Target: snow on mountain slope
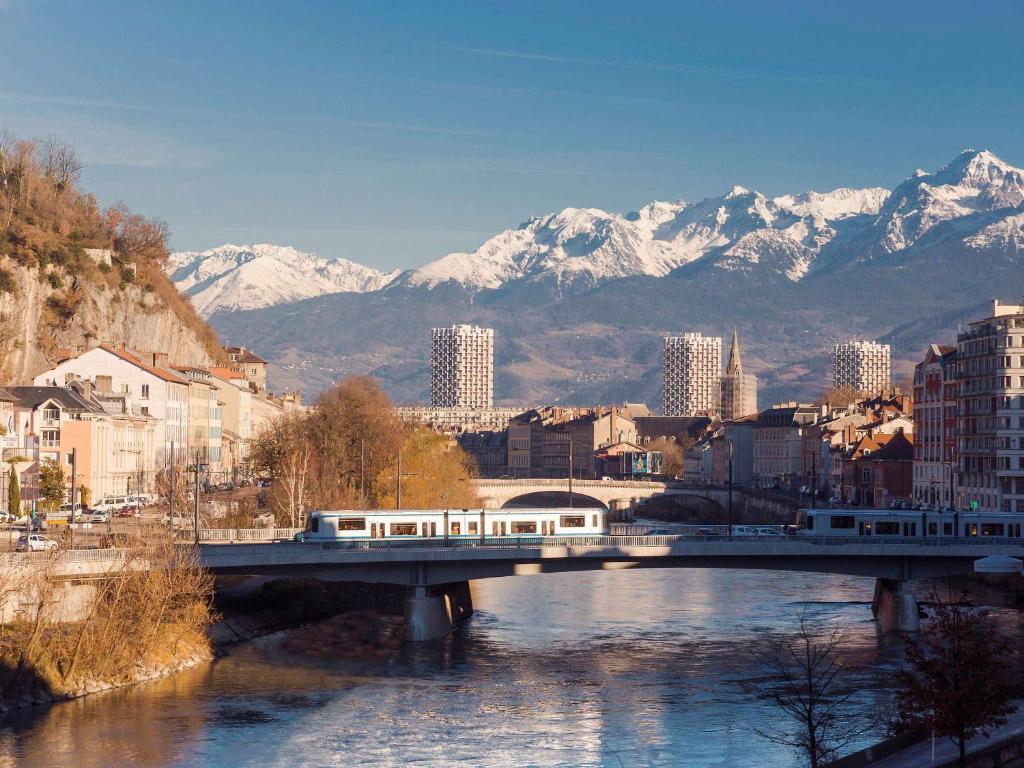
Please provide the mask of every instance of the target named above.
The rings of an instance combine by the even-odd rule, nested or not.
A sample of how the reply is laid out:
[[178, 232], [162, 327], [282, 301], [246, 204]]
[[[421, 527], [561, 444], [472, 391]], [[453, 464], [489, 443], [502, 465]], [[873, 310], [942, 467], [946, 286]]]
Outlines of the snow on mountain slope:
[[508, 283], [549, 281], [559, 286], [589, 287], [608, 280], [637, 276], [661, 277], [690, 264], [758, 279], [798, 282], [817, 271], [898, 253], [917, 246], [919, 251], [948, 240], [966, 249], [1004, 248], [1016, 256], [1024, 244], [1024, 173], [987, 151], [965, 150], [941, 170], [930, 174], [920, 170], [891, 191], [880, 188], [839, 188], [826, 193], [809, 192], [771, 197], [737, 186], [724, 195], [694, 202], [653, 202], [634, 212], [619, 215], [594, 208], [572, 208], [532, 218], [487, 240], [472, 253], [451, 253], [415, 269], [387, 274], [343, 260], [331, 261], [278, 246], [226, 246], [201, 253], [174, 254], [172, 279], [193, 298], [202, 314], [260, 307], [334, 292], [432, 288], [451, 283], [471, 292], [500, 289]]
[[266, 244], [239, 246], [229, 244], [202, 252], [181, 252], [172, 254], [167, 268], [177, 288], [187, 294], [201, 315], [208, 317], [217, 312], [260, 308], [336, 292], [362, 292], [378, 290], [394, 278], [397, 272], [386, 274], [344, 259], [330, 260], [292, 248]]

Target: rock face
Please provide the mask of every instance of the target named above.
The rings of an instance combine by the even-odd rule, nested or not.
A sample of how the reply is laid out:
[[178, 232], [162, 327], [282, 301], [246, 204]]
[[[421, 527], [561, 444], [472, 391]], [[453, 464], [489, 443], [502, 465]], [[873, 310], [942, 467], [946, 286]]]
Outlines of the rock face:
[[17, 292], [0, 294], [0, 383], [30, 383], [34, 376], [52, 366], [64, 350], [79, 351], [105, 341], [144, 350], [165, 350], [172, 361], [205, 366], [212, 362], [211, 352], [196, 332], [196, 322], [180, 315], [157, 295], [139, 286], [111, 287], [105, 283], [89, 283], [78, 291], [72, 311], [63, 311], [55, 301], [67, 296], [67, 291], [55, 289], [34, 270], [21, 267], [0, 257], [0, 263], [14, 274]]

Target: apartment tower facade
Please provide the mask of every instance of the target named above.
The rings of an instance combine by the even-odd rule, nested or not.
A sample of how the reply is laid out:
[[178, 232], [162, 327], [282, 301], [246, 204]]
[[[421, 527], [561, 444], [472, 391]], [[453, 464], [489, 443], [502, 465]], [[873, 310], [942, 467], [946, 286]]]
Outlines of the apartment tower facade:
[[891, 384], [891, 346], [864, 340], [851, 340], [835, 345], [833, 359], [833, 385], [837, 388], [850, 388], [856, 391], [875, 393], [889, 388]]
[[957, 395], [957, 458], [960, 481], [958, 508], [992, 512], [1024, 512], [1024, 306], [1003, 304], [994, 300], [990, 317], [970, 323], [966, 332], [958, 334], [956, 359]]
[[722, 342], [721, 337], [706, 337], [699, 333], [688, 333], [664, 338], [664, 361], [663, 365], [664, 393], [663, 407], [665, 416], [698, 416], [715, 415], [720, 411]]
[[489, 408], [493, 406], [493, 363], [494, 333], [493, 329], [467, 325], [455, 325], [445, 328], [435, 328], [432, 332], [431, 367], [431, 406], [445, 408]]

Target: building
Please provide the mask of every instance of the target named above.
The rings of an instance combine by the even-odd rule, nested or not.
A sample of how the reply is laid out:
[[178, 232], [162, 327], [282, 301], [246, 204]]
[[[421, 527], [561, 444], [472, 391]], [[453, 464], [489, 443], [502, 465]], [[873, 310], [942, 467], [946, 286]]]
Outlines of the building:
[[957, 415], [956, 347], [931, 344], [922, 361], [915, 366], [914, 377], [913, 420], [914, 446], [913, 477], [913, 502], [944, 508], [953, 508], [957, 494], [955, 466], [955, 450]]
[[891, 346], [864, 340], [851, 340], [835, 345], [833, 360], [833, 385], [837, 388], [847, 388], [862, 392], [878, 392], [889, 388], [891, 377]]
[[984, 512], [1024, 512], [1024, 306], [1003, 304], [994, 299], [989, 317], [970, 323], [966, 331], [958, 335], [956, 359], [957, 402], [958, 406], [956, 456], [960, 478], [957, 502], [958, 509], [977, 509]]
[[158, 352], [144, 353], [103, 344], [93, 348], [77, 356], [63, 361], [53, 368], [36, 376], [33, 383], [39, 386], [62, 386], [76, 379], [91, 382], [96, 390], [127, 396], [141, 415], [156, 419], [155, 462], [158, 467], [166, 466], [174, 449], [174, 460], [180, 464], [186, 459], [188, 440], [189, 380], [168, 366], [167, 354]]
[[841, 497], [846, 501], [856, 506], [871, 508], [888, 508], [893, 501], [910, 502], [913, 491], [913, 460], [914, 450], [912, 437], [902, 432], [864, 435], [843, 457]]
[[753, 447], [752, 470], [754, 482], [761, 487], [773, 487], [790, 488], [797, 486], [804, 480], [803, 463], [804, 433], [813, 429], [821, 414], [820, 408], [814, 405], [790, 402], [775, 405], [759, 413], [753, 429]]
[[251, 389], [259, 395], [265, 394], [267, 390], [266, 384], [267, 380], [267, 362], [244, 347], [225, 347], [224, 350], [227, 355], [231, 368], [243, 374]]
[[712, 441], [712, 463], [711, 484], [724, 485], [729, 481], [729, 458], [730, 446], [732, 453], [732, 481], [734, 485], [753, 487], [753, 436], [758, 416], [753, 414], [739, 419], [722, 422], [720, 429]]
[[493, 369], [494, 329], [462, 324], [444, 328], [434, 328], [432, 332], [431, 363], [431, 406], [453, 408], [490, 409], [493, 405]]
[[457, 437], [458, 443], [477, 465], [479, 476], [486, 478], [496, 478], [507, 476], [508, 470], [508, 433], [505, 429], [492, 431], [478, 431], [464, 432]]
[[189, 418], [187, 464], [198, 463], [208, 480], [221, 481], [223, 428], [222, 404], [218, 397], [218, 388], [213, 385], [211, 372], [204, 368], [179, 366], [174, 368], [189, 381]]
[[252, 404], [254, 395], [242, 373], [228, 368], [215, 367], [209, 369], [210, 375], [209, 384], [217, 389], [217, 398], [221, 405], [222, 427], [222, 453], [221, 462], [222, 472], [225, 478], [236, 481], [249, 475], [249, 460], [253, 435], [253, 425]]
[[721, 411], [720, 416], [723, 421], [731, 421], [757, 413], [757, 379], [754, 375], [745, 374], [743, 370], [737, 331], [734, 331], [726, 372], [721, 381]]
[[687, 333], [680, 336], [664, 337], [664, 352], [663, 371], [664, 387], [663, 412], [665, 416], [713, 416], [719, 412], [721, 391], [721, 375], [722, 341], [720, 337], [706, 337], [699, 333]]
[[455, 407], [449, 408], [428, 406], [409, 405], [395, 407], [396, 414], [404, 421], [422, 424], [438, 432], [459, 434], [465, 432], [507, 430], [509, 419], [525, 411], [520, 407], [516, 408], [508, 407], [474, 408]]

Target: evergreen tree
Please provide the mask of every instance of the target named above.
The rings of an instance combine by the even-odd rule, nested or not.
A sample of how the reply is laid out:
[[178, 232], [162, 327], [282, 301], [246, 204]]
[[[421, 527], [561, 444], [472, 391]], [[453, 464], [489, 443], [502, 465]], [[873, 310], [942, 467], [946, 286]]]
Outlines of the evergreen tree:
[[16, 516], [20, 515], [21, 500], [20, 495], [20, 490], [17, 473], [13, 464], [10, 466], [10, 480], [8, 490], [8, 509], [9, 513]]

